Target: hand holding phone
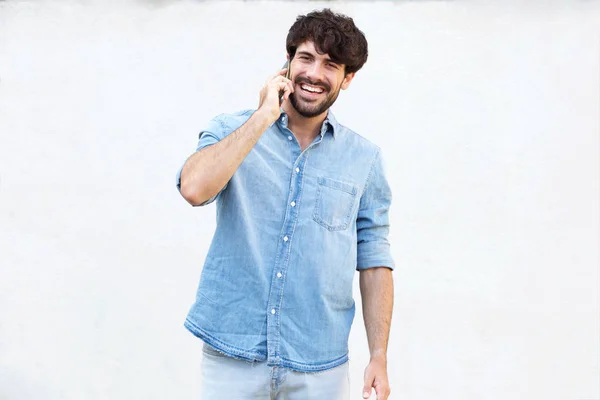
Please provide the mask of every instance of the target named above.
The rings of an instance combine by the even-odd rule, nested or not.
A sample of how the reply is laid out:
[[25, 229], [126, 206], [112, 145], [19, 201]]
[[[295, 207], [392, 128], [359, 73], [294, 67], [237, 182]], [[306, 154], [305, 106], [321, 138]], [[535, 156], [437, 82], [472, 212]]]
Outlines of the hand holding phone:
[[269, 78], [261, 90], [259, 100], [258, 111], [270, 121], [269, 124], [278, 119], [281, 113], [281, 106], [284, 99], [288, 97], [294, 90], [290, 80], [285, 77], [290, 76], [289, 65], [287, 69], [280, 69], [276, 74]]
[[[283, 69], [287, 69], [286, 73], [285, 78], [290, 79], [291, 74], [290, 71], [290, 65], [289, 60], [285, 62], [282, 68]], [[280, 101], [280, 105], [282, 104], [284, 99], [283, 98], [284, 91], [282, 90], [280, 90], [279, 95]]]

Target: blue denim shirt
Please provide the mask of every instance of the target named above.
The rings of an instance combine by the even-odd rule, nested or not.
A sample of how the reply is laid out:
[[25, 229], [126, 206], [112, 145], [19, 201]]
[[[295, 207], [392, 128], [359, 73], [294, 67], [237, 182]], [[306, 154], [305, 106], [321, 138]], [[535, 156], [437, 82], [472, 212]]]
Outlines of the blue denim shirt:
[[[189, 331], [226, 355], [251, 361], [267, 361], [268, 366], [280, 366], [307, 373], [336, 367], [348, 360], [348, 337], [355, 313], [353, 294], [354, 271], [381, 266], [394, 268], [387, 238], [389, 225], [388, 212], [391, 201], [391, 191], [385, 177], [379, 148], [354, 132], [339, 124], [330, 111], [318, 137], [303, 151], [287, 124], [287, 116], [284, 112], [265, 132], [220, 193], [202, 205], [216, 201], [217, 227], [204, 264], [196, 297], [184, 324]], [[245, 123], [255, 110], [216, 116], [200, 134], [197, 150], [216, 143]], [[181, 168], [176, 179], [179, 188]]]

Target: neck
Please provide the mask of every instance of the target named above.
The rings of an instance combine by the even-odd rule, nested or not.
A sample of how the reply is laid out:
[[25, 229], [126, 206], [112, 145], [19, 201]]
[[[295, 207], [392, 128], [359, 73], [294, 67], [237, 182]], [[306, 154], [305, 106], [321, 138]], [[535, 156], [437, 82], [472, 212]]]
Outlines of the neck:
[[288, 116], [288, 128], [294, 133], [297, 138], [310, 139], [311, 141], [320, 133], [321, 127], [328, 114], [328, 110], [314, 117], [305, 117], [299, 114], [295, 108], [291, 104], [288, 99], [283, 103], [282, 107]]

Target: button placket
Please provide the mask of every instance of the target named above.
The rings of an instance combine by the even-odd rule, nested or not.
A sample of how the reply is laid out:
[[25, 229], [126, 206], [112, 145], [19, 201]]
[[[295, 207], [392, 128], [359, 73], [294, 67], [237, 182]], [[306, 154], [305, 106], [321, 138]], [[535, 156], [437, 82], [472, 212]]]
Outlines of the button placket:
[[284, 295], [284, 288], [286, 281], [286, 270], [290, 261], [290, 255], [293, 235], [299, 212], [297, 205], [301, 199], [301, 195], [300, 191], [302, 187], [303, 174], [300, 173], [306, 162], [307, 157], [299, 154], [294, 167], [288, 193], [288, 208], [283, 222], [278, 250], [278, 254], [274, 267], [274, 274], [272, 275], [271, 292], [269, 296], [267, 312], [267, 351], [269, 360], [268, 365], [278, 365], [281, 361], [279, 352], [281, 339], [281, 322], [282, 314], [281, 305]]

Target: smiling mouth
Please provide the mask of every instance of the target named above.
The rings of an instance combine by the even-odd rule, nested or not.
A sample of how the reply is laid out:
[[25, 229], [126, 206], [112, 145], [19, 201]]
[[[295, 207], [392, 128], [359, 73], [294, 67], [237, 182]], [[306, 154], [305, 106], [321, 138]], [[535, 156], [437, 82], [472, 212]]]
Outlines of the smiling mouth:
[[322, 88], [317, 86], [310, 85], [305, 83], [300, 84], [300, 86], [302, 90], [302, 92], [312, 96], [320, 95], [326, 91]]

